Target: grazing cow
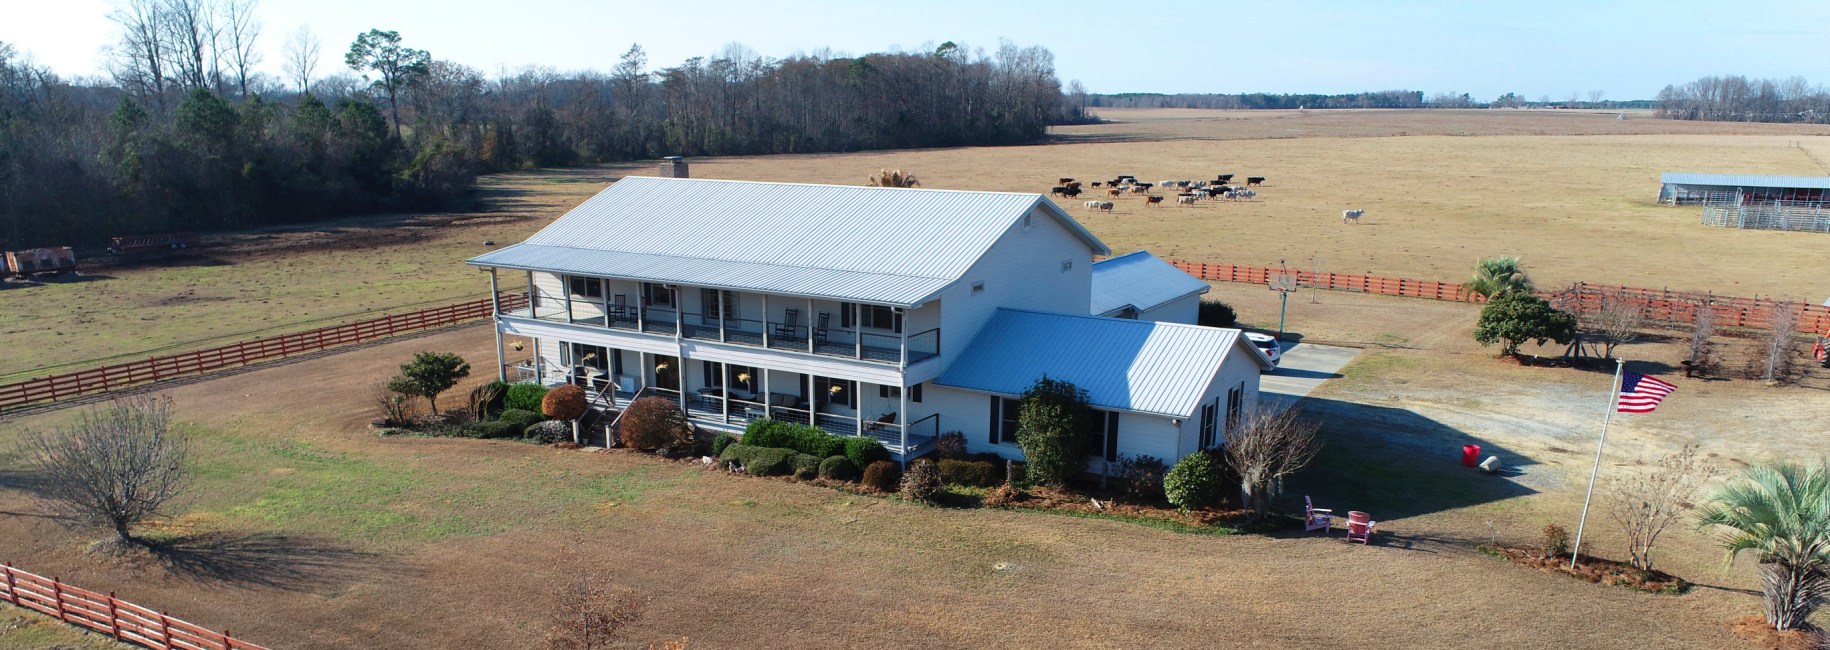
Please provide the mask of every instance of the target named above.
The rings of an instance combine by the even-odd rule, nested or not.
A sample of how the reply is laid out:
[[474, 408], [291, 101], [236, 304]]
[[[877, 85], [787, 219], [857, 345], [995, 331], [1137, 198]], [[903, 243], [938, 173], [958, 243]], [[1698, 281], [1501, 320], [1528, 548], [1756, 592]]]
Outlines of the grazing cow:
[[1079, 187], [1070, 187], [1063, 188], [1063, 195], [1069, 198], [1076, 198], [1082, 191]]
[[1256, 186], [1261, 185], [1265, 178], [1266, 177], [1248, 177], [1246, 185], [1248, 186]]
[[1178, 196], [1178, 205], [1194, 206], [1196, 202], [1196, 197], [1192, 196]]
[[1216, 182], [1224, 184], [1229, 183], [1231, 179], [1236, 175], [1234, 174], [1219, 174], [1216, 178]]
[[1153, 206], [1163, 203], [1164, 196], [1152, 195], [1146, 197], [1146, 206]]
[[1091, 200], [1084, 203], [1083, 207], [1090, 210], [1098, 209], [1102, 202], [1097, 200]]
[[1051, 195], [1065, 195], [1068, 188], [1064, 186], [1056, 186], [1051, 189]]
[[1082, 187], [1082, 183], [1078, 181], [1073, 181], [1065, 184], [1068, 187], [1077, 189]]
[[1107, 189], [1108, 196], [1112, 197], [1116, 197], [1120, 196], [1123, 192], [1123, 190], [1116, 187]]
[[1353, 210], [1344, 210], [1342, 214], [1343, 216], [1343, 223], [1346, 223], [1350, 221], [1355, 224], [1360, 224], [1360, 217], [1364, 214], [1365, 210], [1363, 209], [1355, 209]]
[[1156, 184], [1161, 186], [1166, 187], [1175, 185], [1178, 182], [1174, 180], [1162, 180]]
[[1092, 181], [1090, 186], [1097, 188], [1102, 186], [1102, 182], [1100, 181]]
[[1101, 202], [1099, 208], [1101, 210], [1107, 212], [1111, 212], [1114, 207], [1114, 203], [1110, 202]]
[[1058, 180], [1058, 184], [1063, 185], [1067, 185], [1076, 179], [1069, 177], [1060, 177]]
[[1251, 200], [1255, 198], [1256, 192], [1252, 190], [1246, 189], [1237, 191], [1237, 197], [1241, 200]]
[[1238, 201], [1238, 190], [1230, 190], [1223, 193], [1225, 199], [1233, 201]]

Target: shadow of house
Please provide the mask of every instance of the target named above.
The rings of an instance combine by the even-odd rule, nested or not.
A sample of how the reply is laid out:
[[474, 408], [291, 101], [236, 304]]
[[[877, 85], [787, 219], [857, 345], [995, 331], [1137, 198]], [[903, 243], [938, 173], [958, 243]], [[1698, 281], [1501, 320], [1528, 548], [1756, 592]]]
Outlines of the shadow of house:
[[[1399, 519], [1500, 501], [1538, 492], [1514, 479], [1530, 474], [1536, 461], [1485, 439], [1464, 432], [1409, 410], [1311, 397], [1298, 404], [1306, 414], [1322, 421], [1319, 437], [1324, 446], [1311, 465], [1288, 482], [1284, 498], [1299, 504], [1304, 494], [1313, 497], [1317, 507], [1330, 508], [1342, 519], [1349, 510], [1366, 511], [1377, 520]], [[1467, 443], [1481, 445], [1480, 457], [1498, 456], [1507, 470], [1495, 475], [1460, 465], [1461, 449]]]

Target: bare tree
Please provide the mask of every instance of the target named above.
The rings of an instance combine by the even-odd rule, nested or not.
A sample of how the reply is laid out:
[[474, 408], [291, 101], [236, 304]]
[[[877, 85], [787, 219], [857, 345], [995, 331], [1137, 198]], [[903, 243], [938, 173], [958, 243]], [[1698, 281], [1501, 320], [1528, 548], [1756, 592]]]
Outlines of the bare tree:
[[309, 93], [311, 80], [320, 59], [321, 41], [306, 25], [302, 25], [289, 35], [282, 48], [283, 67], [290, 78], [297, 83], [301, 93]]
[[128, 91], [142, 97], [151, 97], [163, 108], [166, 79], [165, 61], [170, 56], [163, 19], [163, 6], [161, 0], [120, 0], [107, 17], [122, 28], [119, 42], [109, 48], [110, 69], [115, 81]]
[[167, 44], [168, 66], [178, 85], [186, 91], [199, 88], [214, 89], [220, 80], [220, 27], [216, 22], [216, 13], [207, 0], [164, 0], [162, 9], [159, 13]]
[[224, 52], [234, 72], [240, 96], [246, 97], [253, 66], [261, 63], [261, 55], [255, 46], [262, 25], [254, 16], [259, 0], [223, 0], [218, 9], [222, 23]]
[[587, 650], [608, 647], [623, 628], [639, 618], [642, 602], [631, 590], [614, 587], [578, 559], [577, 552], [573, 547], [562, 551], [559, 562], [574, 566], [570, 578], [559, 585], [552, 594], [552, 626], [546, 635], [547, 647], [554, 650]]
[[186, 487], [187, 440], [170, 431], [171, 399], [161, 396], [120, 397], [107, 406], [87, 409], [73, 425], [48, 432], [28, 431], [22, 441], [22, 450], [32, 468], [42, 475], [47, 489], [45, 496], [49, 509], [75, 523], [113, 530], [117, 544], [132, 543], [131, 529], [148, 518], [169, 515], [166, 508]]
[[1244, 413], [1224, 433], [1223, 451], [1229, 463], [1240, 478], [1241, 506], [1262, 515], [1266, 513], [1269, 499], [1281, 491], [1283, 478], [1300, 470], [1312, 460], [1321, 447], [1315, 436], [1320, 424], [1300, 418], [1295, 407], [1279, 410], [1268, 406]]
[[1764, 367], [1763, 380], [1769, 382], [1784, 381], [1791, 376], [1797, 354], [1795, 327], [1802, 313], [1800, 303], [1787, 301], [1775, 304], [1768, 326], [1767, 336], [1760, 347], [1762, 358], [1758, 360]]
[[1709, 372], [1715, 368], [1717, 361], [1713, 338], [1717, 332], [1714, 307], [1706, 302], [1699, 302], [1695, 307], [1692, 329], [1689, 340], [1687, 357], [1685, 363], [1687, 376], [1695, 372]]
[[1605, 92], [1600, 90], [1592, 90], [1587, 93], [1589, 103], [1599, 108], [1601, 103], [1605, 95]]
[[1696, 446], [1686, 445], [1681, 450], [1662, 456], [1650, 470], [1612, 480], [1610, 492], [1609, 514], [1626, 536], [1629, 546], [1630, 563], [1639, 570], [1650, 570], [1653, 566], [1651, 554], [1661, 534], [1695, 506], [1693, 502], [1701, 486], [1715, 476], [1717, 471], [1713, 465], [1698, 458]]
[[1645, 322], [1645, 306], [1643, 302], [1615, 293], [1604, 294], [1599, 309], [1587, 311], [1580, 315], [1585, 328], [1602, 347], [1600, 357], [1613, 358], [1615, 347], [1634, 341]]

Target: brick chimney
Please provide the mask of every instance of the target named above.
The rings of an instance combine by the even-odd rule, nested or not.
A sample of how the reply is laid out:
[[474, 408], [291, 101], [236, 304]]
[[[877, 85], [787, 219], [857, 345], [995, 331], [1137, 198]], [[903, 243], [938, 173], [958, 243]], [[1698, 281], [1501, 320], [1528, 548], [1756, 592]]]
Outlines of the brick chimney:
[[689, 178], [688, 165], [680, 156], [670, 156], [664, 158], [659, 165], [658, 175], [662, 177], [675, 178]]

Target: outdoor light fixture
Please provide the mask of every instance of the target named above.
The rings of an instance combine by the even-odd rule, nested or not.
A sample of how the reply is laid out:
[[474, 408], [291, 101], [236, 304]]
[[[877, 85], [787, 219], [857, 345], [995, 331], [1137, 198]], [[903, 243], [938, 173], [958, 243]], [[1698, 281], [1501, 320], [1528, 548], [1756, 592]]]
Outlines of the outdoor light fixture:
[[747, 373], [741, 373], [736, 375], [736, 379], [740, 382], [745, 382], [747, 383], [750, 379], [750, 375]]
[[520, 351], [523, 349], [524, 345], [521, 341], [516, 341], [511, 344], [512, 349], [516, 351]]
[[663, 361], [661, 362], [657, 362], [655, 369], [657, 371], [666, 370], [669, 366], [668, 362]]

